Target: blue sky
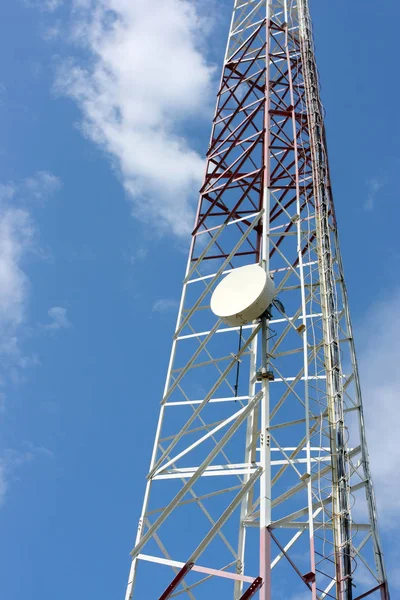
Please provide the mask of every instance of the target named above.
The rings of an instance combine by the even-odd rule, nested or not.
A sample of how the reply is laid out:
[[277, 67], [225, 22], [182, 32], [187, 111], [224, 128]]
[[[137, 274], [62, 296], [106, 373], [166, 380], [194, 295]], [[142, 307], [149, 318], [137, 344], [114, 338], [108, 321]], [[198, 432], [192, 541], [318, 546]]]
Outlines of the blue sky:
[[[0, 349], [1, 434], [0, 439], [0, 578], [2, 595], [9, 600], [28, 598], [85, 598], [109, 599], [123, 596], [163, 384], [194, 209], [208, 140], [213, 107], [232, 3], [209, 0], [199, 3], [151, 0], [75, 0], [6, 0], [0, 11]], [[379, 23], [375, 1], [366, 0], [362, 3], [311, 1], [335, 195], [348, 288], [363, 378], [369, 439], [386, 553], [393, 585], [400, 589], [400, 546], [392, 523], [400, 514], [399, 486], [396, 468], [400, 459], [394, 415], [398, 411], [400, 318], [396, 313], [400, 300], [399, 248], [397, 219], [400, 126], [395, 107], [397, 62], [395, 43], [400, 14], [397, 1], [389, 0], [379, 7]], [[109, 8], [116, 10], [108, 24], [103, 20]]]

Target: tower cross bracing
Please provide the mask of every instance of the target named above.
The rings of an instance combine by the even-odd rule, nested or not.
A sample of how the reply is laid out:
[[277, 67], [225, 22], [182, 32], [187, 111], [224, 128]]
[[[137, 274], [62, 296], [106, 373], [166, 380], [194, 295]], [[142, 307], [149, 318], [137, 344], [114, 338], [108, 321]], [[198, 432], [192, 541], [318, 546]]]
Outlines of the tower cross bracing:
[[[376, 506], [369, 465], [361, 392], [333, 201], [324, 124], [308, 4], [307, 0], [235, 0], [206, 164], [167, 375], [125, 599], [209, 598], [277, 600], [360, 600], [364, 598], [390, 600], [377, 521]], [[237, 327], [226, 326], [209, 308], [213, 289], [233, 270], [249, 264], [260, 264], [275, 282], [276, 298], [269, 310], [254, 321]], [[151, 389], [147, 402], [155, 401]]]

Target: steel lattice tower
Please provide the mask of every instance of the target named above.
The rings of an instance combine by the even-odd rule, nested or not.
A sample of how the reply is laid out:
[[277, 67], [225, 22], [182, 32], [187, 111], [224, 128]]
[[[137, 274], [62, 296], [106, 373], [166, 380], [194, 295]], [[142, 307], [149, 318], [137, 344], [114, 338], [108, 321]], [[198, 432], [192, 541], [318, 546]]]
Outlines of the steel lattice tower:
[[[333, 598], [338, 600], [389, 599], [367, 451], [361, 393], [332, 195], [323, 116], [307, 0], [235, 0], [232, 20], [207, 159], [164, 393], [125, 600], [162, 600], [179, 597], [201, 600], [227, 599], [296, 600]], [[271, 310], [243, 327], [226, 327], [210, 310], [210, 296], [217, 284], [235, 268], [256, 263], [273, 277], [277, 294]]]

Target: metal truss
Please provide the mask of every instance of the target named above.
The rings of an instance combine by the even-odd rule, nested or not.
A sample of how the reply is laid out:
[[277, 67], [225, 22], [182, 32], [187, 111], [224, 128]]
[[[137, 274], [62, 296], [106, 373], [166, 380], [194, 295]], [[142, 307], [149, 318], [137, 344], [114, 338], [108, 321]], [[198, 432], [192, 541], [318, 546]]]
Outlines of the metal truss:
[[[307, 0], [236, 0], [207, 156], [206, 174], [201, 192], [170, 361], [129, 578], [126, 597], [150, 600], [183, 597], [194, 599], [221, 598], [275, 600], [295, 598], [357, 600], [367, 597], [390, 600], [377, 526], [376, 508], [368, 461], [360, 387], [330, 183], [325, 134]], [[210, 295], [223, 276], [236, 267], [259, 262], [273, 277], [278, 294], [271, 314], [241, 328], [226, 327], [210, 311]]]

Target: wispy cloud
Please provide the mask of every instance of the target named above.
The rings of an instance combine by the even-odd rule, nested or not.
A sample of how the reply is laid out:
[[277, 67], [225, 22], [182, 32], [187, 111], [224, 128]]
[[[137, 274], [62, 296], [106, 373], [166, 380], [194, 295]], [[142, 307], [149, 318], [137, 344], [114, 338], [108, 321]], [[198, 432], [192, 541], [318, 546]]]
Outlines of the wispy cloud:
[[400, 453], [398, 423], [398, 417], [400, 398], [400, 310], [400, 289], [392, 291], [388, 297], [371, 308], [369, 315], [359, 329], [358, 336], [359, 358], [365, 407], [367, 434], [372, 472], [374, 481], [380, 518], [383, 528], [392, 527], [393, 519], [400, 516], [400, 484], [398, 476], [398, 470], [400, 463]]
[[33, 177], [29, 177], [24, 180], [22, 186], [23, 190], [27, 192], [32, 197], [38, 200], [42, 200], [60, 189], [62, 185], [61, 180], [53, 174], [47, 171], [39, 171]]
[[66, 329], [72, 327], [72, 325], [67, 316], [67, 309], [59, 306], [55, 306], [48, 310], [48, 314], [50, 318], [50, 322], [44, 326], [47, 329], [53, 330]]
[[385, 185], [383, 181], [377, 178], [372, 178], [367, 181], [367, 194], [366, 199], [364, 205], [365, 210], [370, 211], [374, 208], [376, 198], [379, 192]]
[[58, 9], [63, 5], [64, 1], [65, 0], [42, 0], [42, 5], [44, 9], [50, 12], [53, 12]]
[[42, 446], [37, 446], [31, 443], [25, 442], [22, 450], [17, 450], [8, 448], [4, 449], [0, 452], [0, 506], [4, 503], [8, 491], [12, 482], [15, 478], [15, 472], [25, 465], [39, 458], [53, 458], [54, 456], [51, 450]]
[[201, 47], [205, 29], [210, 27], [209, 18], [200, 17], [198, 5], [191, 0], [96, 0], [75, 0], [73, 14], [73, 36], [76, 44], [90, 53], [90, 60], [83, 62], [82, 58], [71, 59], [60, 65], [55, 88], [57, 92], [73, 99], [80, 108], [82, 116], [81, 128], [85, 135], [105, 150], [121, 174], [124, 187], [133, 202], [133, 212], [136, 217], [158, 228], [178, 235], [187, 234], [193, 223], [194, 214], [193, 210], [205, 163], [182, 133], [182, 125], [189, 119], [197, 121], [208, 112], [214, 69], [207, 61]]
[[131, 264], [132, 265], [136, 264], [145, 260], [148, 255], [148, 250], [144, 247], [139, 247], [134, 250], [128, 255], [128, 259]]
[[24, 261], [27, 255], [36, 250], [36, 226], [31, 214], [25, 206], [30, 197], [38, 195], [42, 198], [56, 190], [54, 183], [55, 178], [48, 173], [43, 178], [44, 171], [36, 176], [17, 184], [13, 182], [5, 184], [0, 184], [0, 353], [1, 363], [0, 374], [3, 384], [11, 377], [16, 378], [16, 369], [23, 369], [32, 364], [37, 364], [37, 357], [24, 357], [20, 345], [21, 328], [26, 323], [30, 284], [28, 277], [24, 269]]
[[22, 323], [25, 312], [25, 305], [29, 288], [28, 278], [20, 266], [24, 255], [32, 249], [35, 228], [32, 218], [28, 211], [10, 205], [3, 201], [0, 205], [0, 330], [3, 334], [2, 339], [10, 346], [10, 336], [4, 336], [5, 330], [13, 330]]
[[176, 300], [170, 299], [161, 298], [156, 301], [153, 305], [153, 311], [156, 312], [161, 313], [165, 313], [176, 310], [178, 306], [178, 302]]
[[6, 468], [4, 464], [3, 465], [0, 459], [0, 505], [3, 504], [7, 490], [8, 486], [7, 483], [7, 479]]
[[34, 8], [39, 10], [42, 12], [53, 13], [63, 6], [65, 0], [21, 0], [24, 5], [30, 8]]
[[44, 41], [49, 42], [53, 42], [61, 37], [64, 30], [63, 27], [63, 23], [61, 19], [55, 19], [50, 26], [48, 25], [43, 26], [41, 32], [41, 36]]

